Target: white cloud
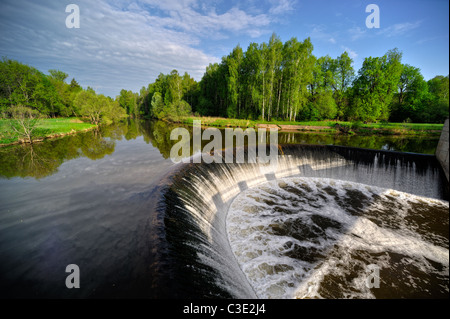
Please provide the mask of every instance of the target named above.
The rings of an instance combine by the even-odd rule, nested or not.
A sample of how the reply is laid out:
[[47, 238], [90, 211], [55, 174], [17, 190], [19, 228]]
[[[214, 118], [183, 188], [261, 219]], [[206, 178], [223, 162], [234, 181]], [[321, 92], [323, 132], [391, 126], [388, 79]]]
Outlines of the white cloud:
[[342, 49], [347, 52], [350, 58], [354, 60], [358, 57], [358, 54], [356, 52], [349, 48], [345, 46], [341, 46]]
[[336, 43], [336, 33], [334, 32], [330, 33], [326, 31], [326, 27], [323, 25], [311, 25], [310, 28], [311, 28], [310, 35], [311, 39], [316, 40], [325, 41], [334, 44]]
[[350, 39], [353, 41], [357, 40], [365, 36], [366, 34], [366, 30], [362, 29], [359, 27], [354, 27], [350, 29], [348, 29], [349, 36], [350, 34]]
[[58, 68], [76, 78], [82, 86], [91, 86], [110, 96], [115, 96], [123, 88], [138, 91], [140, 87], [153, 81], [161, 73], [168, 73], [173, 69], [178, 69], [180, 73], [187, 72], [196, 79], [200, 80], [208, 64], [220, 61], [220, 59], [205, 53], [200, 49], [202, 41], [242, 35], [257, 37], [269, 31], [265, 30], [277, 19], [276, 15], [290, 10], [293, 2], [285, 0], [265, 6], [266, 11], [251, 13], [237, 6], [223, 7], [220, 13], [207, 1], [193, 0], [138, 0], [131, 2], [120, 0], [99, 1], [77, 0], [77, 4], [80, 8], [80, 29], [66, 29], [65, 20], [68, 14], [64, 12], [66, 4], [48, 0], [38, 2], [29, 0], [3, 0], [0, 15], [0, 55], [19, 60], [34, 66], [46, 73], [49, 68]]
[[296, 2], [295, 1], [285, 0], [272, 0], [271, 2], [273, 6], [271, 8], [269, 12], [269, 13], [273, 14], [278, 15], [284, 14], [293, 10]]
[[386, 28], [381, 28], [378, 33], [380, 35], [384, 35], [388, 37], [400, 36], [404, 35], [410, 31], [419, 27], [422, 23], [422, 21], [417, 21], [413, 23], [408, 22], [395, 24]]
[[422, 45], [426, 43], [427, 43], [439, 40], [440, 41], [444, 41], [445, 39], [448, 43], [448, 40], [449, 36], [447, 35], [439, 35], [437, 36], [433, 36], [422, 38], [415, 42], [415, 44]]
[[[154, 0], [145, 0], [142, 1], [156, 9], [161, 10], [167, 15], [163, 16], [152, 16], [152, 23], [160, 27], [192, 33], [198, 36], [206, 36], [223, 37], [224, 32], [235, 32], [245, 34], [252, 36], [259, 33], [260, 28], [267, 26], [273, 21], [270, 15], [265, 13], [252, 15], [237, 7], [233, 7], [221, 14], [217, 14], [215, 8], [211, 8], [194, 0], [177, 1], [177, 0], [162, 1]], [[281, 9], [275, 11], [281, 11]]]

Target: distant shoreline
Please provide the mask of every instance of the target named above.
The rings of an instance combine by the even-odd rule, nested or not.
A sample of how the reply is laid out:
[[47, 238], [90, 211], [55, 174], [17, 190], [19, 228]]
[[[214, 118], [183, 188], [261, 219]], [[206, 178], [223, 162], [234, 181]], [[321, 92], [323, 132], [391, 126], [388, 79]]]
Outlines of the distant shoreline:
[[274, 128], [281, 132], [315, 132], [330, 133], [350, 135], [429, 135], [431, 136], [440, 135], [444, 124], [400, 123], [370, 123], [335, 121], [322, 121], [296, 122], [293, 124], [289, 124], [284, 121], [258, 121], [238, 119], [232, 119], [216, 117], [187, 117], [176, 120], [172, 119], [163, 119], [172, 123], [176, 123], [192, 125], [194, 120], [200, 120], [202, 126], [207, 127], [228, 128], [242, 128], [267, 129]]

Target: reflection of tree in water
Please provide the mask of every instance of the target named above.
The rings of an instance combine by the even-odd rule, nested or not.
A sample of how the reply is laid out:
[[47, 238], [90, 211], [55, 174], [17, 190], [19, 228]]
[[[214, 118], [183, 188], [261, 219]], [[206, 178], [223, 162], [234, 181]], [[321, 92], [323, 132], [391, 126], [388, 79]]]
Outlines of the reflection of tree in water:
[[115, 141], [111, 139], [107, 140], [102, 137], [102, 133], [98, 130], [94, 130], [90, 135], [84, 136], [83, 142], [81, 146], [81, 150], [83, 154], [87, 157], [92, 160], [96, 160], [101, 159], [106, 155], [110, 155], [114, 152], [115, 148]]
[[[66, 161], [83, 156], [93, 160], [101, 159], [106, 155], [113, 154], [115, 147], [115, 143], [112, 138], [106, 139], [103, 132], [97, 131], [92, 131], [75, 135], [67, 136], [61, 139], [49, 140], [31, 145], [22, 144], [8, 147], [0, 148], [0, 177], [8, 178], [17, 177], [33, 177], [39, 179], [53, 174], [57, 172], [60, 165]], [[106, 132], [109, 136], [113, 136], [115, 131], [111, 130]]]
[[[171, 140], [170, 135], [172, 130], [179, 127], [185, 127], [192, 135], [192, 128], [182, 125], [172, 124], [162, 121], [153, 121], [143, 127], [144, 136], [147, 135], [151, 144], [159, 150], [162, 156], [166, 159], [170, 157], [170, 153], [172, 146], [176, 144], [179, 140]], [[191, 145], [189, 145], [191, 152], [192, 153]]]
[[142, 132], [140, 128], [139, 121], [135, 120], [128, 120], [127, 123], [123, 123], [123, 124], [127, 124], [127, 131], [125, 135], [125, 139], [128, 140], [135, 139], [139, 136], [142, 135]]
[[38, 179], [55, 173], [62, 162], [58, 157], [47, 157], [48, 149], [43, 148], [38, 144], [25, 144], [12, 147], [4, 148], [0, 149], [0, 176], [10, 178], [18, 176], [21, 177], [26, 177], [30, 176]]
[[101, 126], [100, 129], [101, 134], [103, 137], [107, 137], [114, 140], [122, 140], [123, 136], [127, 135], [128, 133], [128, 126], [129, 126], [127, 122], [119, 122], [121, 123], [116, 123], [112, 125], [105, 126]]
[[293, 133], [283, 132], [279, 133], [278, 142], [281, 144], [308, 144], [331, 145], [337, 145], [362, 148], [373, 149], [391, 150], [405, 152], [411, 152], [429, 154], [434, 154], [438, 141], [438, 137], [415, 136], [411, 137], [405, 136], [392, 136], [372, 135], [368, 136], [335, 134], [315, 133]]

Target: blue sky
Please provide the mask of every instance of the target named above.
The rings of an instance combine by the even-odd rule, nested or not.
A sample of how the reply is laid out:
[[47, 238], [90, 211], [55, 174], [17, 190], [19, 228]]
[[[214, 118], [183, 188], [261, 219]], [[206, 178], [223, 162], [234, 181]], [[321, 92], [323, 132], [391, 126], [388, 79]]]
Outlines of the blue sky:
[[[134, 1], [108, 0], [89, 1], [85, 0], [0, 0], [0, 55], [31, 65], [46, 73], [50, 69], [59, 69], [69, 74], [68, 82], [73, 77], [84, 87], [91, 86], [99, 93], [115, 97], [122, 88], [136, 92], [156, 79], [159, 73], [167, 73], [176, 68], [181, 74], [186, 71], [199, 81], [208, 64], [218, 62], [238, 44], [245, 50], [251, 42], [266, 42], [274, 31], [284, 42], [295, 36], [300, 41], [310, 36], [314, 47], [313, 54], [319, 57], [327, 54], [335, 58], [346, 50], [354, 60], [354, 67], [357, 72], [366, 56], [381, 56], [391, 49], [396, 48], [403, 52], [403, 62], [419, 68], [427, 80], [437, 75], [447, 75], [449, 71], [449, 0], [368, 1], [350, 0], [317, 0], [313, 1], [293, 0], [252, 0], [244, 1], [196, 0], [138, 0]], [[71, 3], [76, 4], [80, 7], [80, 29], [66, 29], [66, 6]], [[378, 5], [380, 12], [380, 28], [367, 28], [365, 22], [368, 15], [365, 10], [367, 5], [372, 3]]]

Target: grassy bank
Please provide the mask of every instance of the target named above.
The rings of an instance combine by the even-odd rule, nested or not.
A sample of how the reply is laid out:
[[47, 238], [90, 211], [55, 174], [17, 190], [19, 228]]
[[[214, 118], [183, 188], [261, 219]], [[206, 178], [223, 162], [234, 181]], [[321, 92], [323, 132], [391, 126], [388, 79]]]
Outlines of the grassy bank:
[[368, 123], [356, 122], [334, 121], [311, 121], [301, 122], [279, 121], [244, 120], [240, 119], [232, 119], [216, 117], [186, 117], [179, 120], [180, 123], [192, 125], [194, 120], [200, 120], [203, 126], [211, 126], [223, 128], [226, 127], [240, 127], [242, 128], [253, 127], [251, 128], [276, 126], [282, 131], [296, 131], [300, 132], [305, 131], [317, 131], [335, 133], [348, 134], [371, 135], [375, 134], [384, 135], [439, 135], [443, 127], [443, 124], [411, 123]]
[[[89, 123], [85, 123], [76, 118], [53, 118], [49, 119], [41, 119], [33, 132], [33, 141], [39, 141], [48, 138], [52, 138], [89, 130], [95, 128], [96, 126]], [[10, 119], [0, 119], [0, 145], [7, 145], [21, 142], [21, 137], [14, 134], [10, 126]]]

